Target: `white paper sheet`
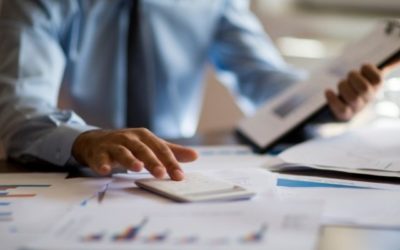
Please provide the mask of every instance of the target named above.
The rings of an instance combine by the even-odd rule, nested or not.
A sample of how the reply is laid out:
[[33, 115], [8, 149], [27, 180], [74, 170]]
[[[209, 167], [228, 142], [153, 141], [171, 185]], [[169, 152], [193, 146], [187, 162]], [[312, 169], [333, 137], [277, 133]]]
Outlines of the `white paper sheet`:
[[[234, 169], [240, 169], [257, 168], [265, 164], [270, 161], [274, 160], [274, 157], [266, 155], [257, 154], [252, 152], [250, 147], [244, 146], [205, 146], [191, 147], [198, 152], [199, 157], [196, 161], [188, 163], [181, 163], [181, 167], [182, 167], [184, 171], [200, 171], [211, 170]], [[143, 174], [147, 174], [149, 172], [145, 170], [139, 173]], [[137, 173], [130, 171], [127, 172], [130, 173], [137, 174]]]
[[233, 169], [217, 170], [202, 172], [205, 174], [225, 180], [237, 185], [242, 186], [257, 193], [253, 199], [264, 199], [267, 197], [273, 197], [275, 188], [275, 177], [273, 173], [266, 171], [260, 168], [252, 168], [248, 169]]
[[[59, 182], [65, 178], [66, 174], [53, 173], [49, 174], [33, 173], [26, 173], [22, 174], [0, 174], [0, 193], [2, 194], [0, 198], [0, 214], [4, 214], [0, 218], [0, 240], [2, 249], [16, 249], [21, 246], [21, 241], [33, 239], [38, 232], [42, 232], [48, 228], [48, 218], [55, 219], [52, 215], [57, 214], [59, 210], [44, 206], [39, 209], [37, 205], [41, 203], [42, 197]], [[9, 213], [9, 217], [4, 215]]]
[[314, 248], [317, 236], [320, 210], [320, 205], [316, 203], [242, 202], [231, 202], [233, 203], [215, 204], [211, 203], [205, 204], [187, 205], [121, 206], [104, 208], [77, 208], [63, 218], [51, 232], [41, 239], [29, 245], [27, 249], [186, 249], [271, 249], [275, 250], [292, 249], [302, 250]]
[[323, 169], [339, 171], [340, 170], [350, 172], [378, 175], [399, 176], [400, 166], [400, 123], [394, 123], [393, 125], [384, 127], [368, 127], [343, 134], [335, 137], [313, 140], [296, 145], [281, 153], [279, 156], [285, 162], [299, 165], [303, 164], [307, 166]]
[[[0, 174], [0, 193], [0, 211], [0, 235], [1, 249], [19, 249], [22, 245], [36, 238], [47, 230], [72, 207], [77, 205], [85, 198], [100, 188], [107, 179], [65, 179], [66, 173], [47, 174], [43, 173], [19, 173], [17, 174]], [[10, 216], [1, 216], [2, 213], [7, 214]]]
[[[313, 202], [318, 201], [324, 204], [321, 220], [323, 224], [328, 225], [332, 224], [337, 225], [354, 225], [358, 227], [379, 226], [387, 226], [391, 227], [400, 225], [400, 186], [395, 184], [389, 184], [376, 182], [347, 180], [333, 178], [291, 175], [281, 173], [274, 175], [276, 188], [274, 191], [274, 197], [283, 201]], [[308, 185], [293, 187], [278, 186], [278, 179], [284, 179], [297, 181], [316, 182], [327, 184], [341, 185], [348, 186], [347, 188], [339, 187], [330, 187], [327, 185], [323, 187], [309, 186]]]
[[282, 200], [292, 201], [297, 200], [304, 202], [317, 200], [324, 203], [324, 208], [322, 218], [322, 222], [325, 224], [348, 225], [367, 226], [396, 226], [400, 225], [400, 191], [388, 191], [368, 189], [349, 189], [327, 188], [281, 188], [276, 191], [277, 196]]
[[195, 162], [190, 163], [181, 164], [185, 171], [197, 171], [210, 170], [233, 169], [242, 169], [257, 168], [261, 166], [272, 159], [273, 157], [270, 156], [257, 154], [253, 153], [249, 147], [239, 146], [210, 146], [206, 147], [193, 147], [199, 152], [199, 157]]

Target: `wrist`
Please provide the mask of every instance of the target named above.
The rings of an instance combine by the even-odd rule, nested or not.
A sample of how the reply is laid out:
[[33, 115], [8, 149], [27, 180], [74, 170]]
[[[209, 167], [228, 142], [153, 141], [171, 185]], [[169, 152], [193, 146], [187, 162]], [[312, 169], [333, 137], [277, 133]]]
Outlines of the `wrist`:
[[85, 165], [87, 165], [85, 158], [87, 148], [89, 148], [90, 140], [90, 134], [97, 130], [90, 130], [92, 131], [87, 131], [80, 134], [75, 140], [72, 146], [71, 153], [72, 157], [80, 164]]

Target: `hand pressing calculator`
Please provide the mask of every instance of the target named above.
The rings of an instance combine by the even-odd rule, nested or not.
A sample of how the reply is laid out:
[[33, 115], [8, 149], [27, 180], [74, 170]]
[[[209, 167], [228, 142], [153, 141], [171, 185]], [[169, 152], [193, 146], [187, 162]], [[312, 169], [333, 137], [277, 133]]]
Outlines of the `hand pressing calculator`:
[[223, 180], [221, 180], [198, 173], [187, 173], [184, 180], [180, 181], [175, 181], [168, 179], [142, 179], [135, 181], [138, 186], [152, 192], [179, 202], [193, 202], [214, 201], [218, 201], [242, 199], [248, 199], [255, 195], [255, 193], [244, 188]]

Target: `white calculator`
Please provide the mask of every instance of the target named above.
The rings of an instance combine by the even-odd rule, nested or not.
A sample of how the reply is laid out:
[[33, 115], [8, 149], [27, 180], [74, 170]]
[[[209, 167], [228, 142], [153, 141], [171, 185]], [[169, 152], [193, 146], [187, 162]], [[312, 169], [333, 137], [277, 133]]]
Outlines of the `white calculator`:
[[229, 182], [198, 173], [185, 173], [185, 179], [181, 181], [175, 181], [168, 179], [156, 179], [154, 178], [142, 179], [135, 181], [136, 185], [142, 188], [152, 192], [179, 202], [192, 202], [215, 201], [229, 200], [246, 199], [253, 197], [256, 193]]

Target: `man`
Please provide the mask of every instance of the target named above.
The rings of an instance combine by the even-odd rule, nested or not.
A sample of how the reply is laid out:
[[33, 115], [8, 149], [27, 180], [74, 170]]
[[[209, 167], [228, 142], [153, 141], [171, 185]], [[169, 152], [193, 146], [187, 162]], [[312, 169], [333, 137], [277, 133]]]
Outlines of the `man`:
[[[13, 0], [2, 2], [0, 9], [0, 133], [9, 157], [25, 162], [40, 160], [59, 165], [78, 163], [82, 165], [87, 165], [100, 174], [108, 174], [113, 166], [120, 166], [139, 172], [144, 166], [157, 178], [163, 177], [167, 172], [172, 179], [181, 180], [184, 176], [177, 161], [191, 161], [196, 159], [196, 151], [164, 141], [161, 137], [167, 138], [193, 135], [200, 110], [204, 66], [209, 60], [223, 77], [228, 80], [228, 85], [240, 100], [255, 108], [300, 78], [299, 74], [286, 65], [256, 19], [248, 8], [249, 0], [129, 0], [89, 1]], [[365, 65], [358, 71], [354, 71], [338, 85], [338, 95], [328, 89], [326, 96], [330, 107], [336, 117], [347, 121], [368, 102], [381, 84], [382, 72], [372, 65]], [[72, 109], [76, 110], [91, 125], [87, 125]]]

